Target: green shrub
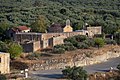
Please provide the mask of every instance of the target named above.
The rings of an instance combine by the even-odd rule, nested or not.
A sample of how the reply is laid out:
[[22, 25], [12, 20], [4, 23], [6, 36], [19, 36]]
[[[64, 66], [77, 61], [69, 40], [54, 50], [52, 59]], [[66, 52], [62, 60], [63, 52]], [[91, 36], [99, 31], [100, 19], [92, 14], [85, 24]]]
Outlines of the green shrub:
[[80, 49], [88, 49], [90, 47], [88, 45], [82, 42], [81, 42], [77, 44], [77, 48]]
[[96, 38], [94, 39], [95, 43], [95, 46], [99, 47], [98, 48], [103, 46], [105, 43], [104, 44], [104, 39], [100, 38]]
[[87, 78], [88, 76], [86, 71], [82, 69], [84, 68], [82, 67], [77, 67], [75, 66], [71, 68], [70, 67], [66, 67], [66, 69], [62, 70], [63, 75], [68, 79], [77, 80], [87, 80]]
[[69, 42], [73, 44], [73, 46], [75, 46], [76, 47], [78, 43], [78, 41], [76, 41], [75, 37], [71, 37], [64, 39], [64, 42]]
[[105, 43], [108, 44], [114, 44], [115, 46], [116, 42], [117, 41], [110, 39], [105, 39]]
[[54, 48], [53, 51], [53, 53], [58, 54], [60, 54], [65, 53], [65, 49], [63, 48]]
[[72, 43], [68, 42], [67, 41], [64, 45], [64, 49], [68, 51], [71, 51], [76, 49], [76, 47], [74, 47]]
[[67, 51], [75, 50], [77, 48], [75, 47], [74, 47], [72, 43], [68, 42], [65, 42], [65, 44], [62, 44], [54, 46], [55, 49], [56, 47], [55, 51], [57, 49], [62, 48]]
[[23, 50], [21, 46], [22, 45], [20, 45], [16, 43], [11, 43], [9, 47], [8, 52], [10, 53], [10, 57], [13, 59], [14, 59], [20, 56]]
[[94, 40], [90, 38], [86, 39], [88, 40], [82, 41], [90, 47], [91, 46], [92, 48], [95, 44]]
[[72, 43], [76, 42], [76, 39], [73, 37], [69, 37], [65, 39], [64, 38], [64, 42], [68, 42]]
[[30, 60], [36, 60], [40, 59], [41, 55], [40, 53], [33, 53], [26, 56], [26, 58]]
[[87, 36], [83, 35], [78, 35], [74, 36], [76, 40], [76, 41], [81, 42], [87, 39]]

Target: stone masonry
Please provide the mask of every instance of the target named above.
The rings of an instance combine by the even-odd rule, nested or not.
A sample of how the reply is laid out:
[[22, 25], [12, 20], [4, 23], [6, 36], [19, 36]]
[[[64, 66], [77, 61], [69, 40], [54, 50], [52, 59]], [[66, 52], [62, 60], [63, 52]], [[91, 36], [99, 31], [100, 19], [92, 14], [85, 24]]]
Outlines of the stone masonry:
[[[56, 69], [65, 68], [67, 66], [83, 66], [95, 64], [100, 63], [106, 61], [111, 58], [120, 57], [120, 46], [117, 46], [113, 47], [109, 49], [105, 50], [105, 49], [98, 50], [100, 49], [96, 50], [89, 52], [90, 51], [88, 51], [84, 53], [89, 53], [93, 52], [91, 53], [94, 54], [91, 58], [90, 56], [88, 57], [87, 58], [86, 54], [76, 54], [72, 57], [60, 57], [54, 58], [56, 57], [52, 58], [48, 59], [50, 58], [48, 58], [40, 60], [35, 61], [35, 60], [28, 62], [26, 63], [29, 65], [29, 69], [32, 70], [41, 70]], [[94, 55], [97, 53], [99, 55]]]
[[11, 54], [7, 53], [0, 52], [0, 72], [1, 74], [5, 74], [10, 72], [10, 55]]
[[87, 30], [78, 30], [74, 32], [66, 32], [52, 33], [34, 33], [28, 32], [30, 33], [16, 33], [14, 37], [15, 40], [13, 41], [20, 43], [21, 44], [25, 44], [27, 42], [34, 42], [39, 41], [40, 45], [41, 46], [37, 48], [36, 46], [32, 46], [36, 48], [35, 50], [43, 49], [52, 47], [58, 44], [63, 44], [63, 40], [66, 38], [71, 37], [77, 35], [85, 35], [89, 37], [92, 37], [96, 34], [101, 34], [101, 26], [97, 26], [99, 27], [87, 27]]

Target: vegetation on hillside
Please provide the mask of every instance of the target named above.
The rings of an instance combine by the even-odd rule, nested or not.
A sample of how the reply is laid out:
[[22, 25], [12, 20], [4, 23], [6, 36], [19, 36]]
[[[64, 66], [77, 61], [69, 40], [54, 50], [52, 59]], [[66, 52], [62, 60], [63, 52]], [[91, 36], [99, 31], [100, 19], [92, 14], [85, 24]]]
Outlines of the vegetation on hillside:
[[46, 21], [45, 22], [45, 17], [43, 16], [39, 16], [38, 20], [33, 23], [30, 25], [32, 29], [32, 31], [37, 32], [46, 32], [47, 28]]
[[[88, 38], [87, 36], [83, 35], [77, 35], [75, 36], [66, 38], [65, 40], [64, 38], [64, 44], [62, 44], [54, 46], [53, 51], [55, 53], [64, 53], [66, 51], [70, 51], [78, 49], [87, 49], [91, 47], [97, 47], [98, 48], [104, 46], [105, 43], [104, 39], [100, 38], [96, 38], [92, 39], [93, 38]], [[114, 44], [112, 43], [107, 43], [110, 44]], [[107, 39], [106, 42], [108, 42]]]
[[[14, 27], [21, 25], [27, 25], [32, 28], [32, 31], [39, 32], [46, 32], [47, 27], [48, 27], [53, 23], [57, 23], [66, 24], [64, 23], [66, 19], [70, 19], [71, 20], [71, 24], [74, 30], [85, 28], [82, 26], [86, 24], [84, 23], [88, 23], [91, 26], [96, 26], [101, 25], [103, 29], [103, 33], [108, 34], [114, 34], [114, 40], [107, 39], [103, 41], [108, 44], [116, 44], [116, 41], [119, 45], [120, 43], [120, 4], [119, 6], [120, 1], [118, 0], [74, 0], [30, 0], [12, 0], [12, 2], [8, 0], [0, 0], [0, 40], [4, 42], [0, 42], [0, 51], [7, 51], [8, 49], [8, 47], [4, 44], [5, 41], [9, 39], [9, 38], [6, 33], [6, 32], [9, 28]], [[86, 49], [90, 47], [92, 47], [97, 43], [92, 39], [87, 38], [84, 36], [74, 36], [76, 37], [71, 37], [67, 39], [66, 38], [67, 43], [54, 47], [54, 52], [57, 53], [64, 53], [67, 49], [67, 51], [71, 50], [75, 50], [76, 48], [81, 49]]]
[[118, 0], [11, 0], [13, 1], [7, 0], [0, 0], [0, 22], [6, 22], [11, 26], [26, 25], [30, 25], [35, 21], [37, 20], [39, 15], [41, 15], [45, 16], [46, 25], [47, 27], [54, 22], [55, 24], [55, 22], [64, 24], [64, 23], [66, 19], [70, 19], [72, 23], [72, 28], [73, 26], [74, 30], [78, 29], [82, 29], [82, 28], [85, 22], [91, 25], [101, 25], [103, 28], [104, 33], [112, 33], [116, 32], [116, 30], [120, 29], [120, 1]]
[[104, 46], [106, 44], [110, 44], [111, 46], [111, 44], [115, 45], [118, 44], [119, 46], [120, 42], [120, 38], [118, 37], [120, 37], [120, 33], [116, 33], [115, 35], [114, 33], [114, 41], [113, 39], [100, 37], [90, 38], [84, 35], [78, 35], [71, 37], [67, 37], [69, 38], [64, 39], [64, 44], [55, 45], [53, 48], [53, 53], [55, 53], [60, 54], [65, 52], [66, 51], [70, 51], [78, 49], [87, 49], [91, 47], [99, 48]]

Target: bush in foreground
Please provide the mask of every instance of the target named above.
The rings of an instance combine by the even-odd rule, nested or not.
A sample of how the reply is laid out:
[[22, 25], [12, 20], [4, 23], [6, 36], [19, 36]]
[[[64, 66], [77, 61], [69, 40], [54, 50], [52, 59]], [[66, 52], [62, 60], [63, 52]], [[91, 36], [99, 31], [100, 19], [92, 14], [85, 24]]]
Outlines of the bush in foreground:
[[53, 53], [58, 54], [60, 54], [65, 53], [65, 49], [63, 48], [54, 48], [53, 51]]
[[13, 59], [14, 59], [20, 56], [23, 50], [21, 46], [22, 45], [20, 45], [16, 43], [11, 43], [9, 47], [8, 52], [10, 53], [10, 57]]
[[77, 67], [75, 66], [71, 68], [70, 67], [66, 67], [66, 69], [62, 70], [63, 75], [68, 79], [77, 80], [87, 80], [87, 76], [88, 76], [86, 71], [82, 69], [84, 68], [82, 67]]
[[110, 39], [105, 39], [105, 43], [108, 44], [114, 44], [115, 46], [116, 42], [117, 41]]
[[87, 40], [87, 36], [85, 35], [78, 35], [74, 36], [76, 40], [76, 41], [80, 42], [84, 42], [82, 41]]
[[94, 47], [95, 44], [94, 39], [90, 38], [86, 39], [88, 40], [82, 41], [86, 44], [90, 47], [90, 46], [93, 47]]
[[77, 48], [80, 49], [88, 49], [90, 47], [88, 45], [82, 42], [81, 42], [77, 44]]

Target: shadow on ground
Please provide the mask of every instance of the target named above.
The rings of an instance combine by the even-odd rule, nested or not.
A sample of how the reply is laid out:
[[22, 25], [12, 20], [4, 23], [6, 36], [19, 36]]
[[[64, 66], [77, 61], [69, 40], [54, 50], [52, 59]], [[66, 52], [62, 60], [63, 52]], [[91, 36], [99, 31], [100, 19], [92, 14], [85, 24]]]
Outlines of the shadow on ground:
[[102, 69], [98, 70], [95, 71], [105, 72], [109, 72], [111, 70], [105, 69], [100, 70]]
[[42, 77], [43, 77], [55, 79], [59, 79], [63, 77], [63, 75], [61, 74], [38, 74], [35, 76]]

